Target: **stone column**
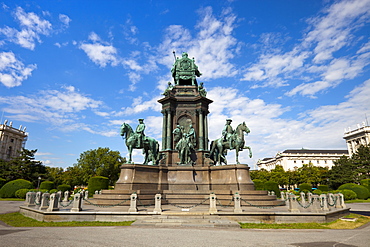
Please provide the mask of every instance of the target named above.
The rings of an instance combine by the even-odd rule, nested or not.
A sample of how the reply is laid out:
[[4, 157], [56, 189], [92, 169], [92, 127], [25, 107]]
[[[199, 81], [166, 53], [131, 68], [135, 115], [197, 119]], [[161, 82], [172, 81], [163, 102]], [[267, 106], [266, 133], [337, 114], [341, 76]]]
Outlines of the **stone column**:
[[161, 205], [161, 194], [156, 194], [155, 197], [155, 207], [153, 211], [155, 213], [160, 213], [162, 212]]
[[325, 194], [321, 194], [320, 197], [320, 203], [322, 207], [321, 209], [324, 211], [329, 211], [328, 205], [327, 198]]
[[344, 195], [341, 193], [336, 194], [338, 195], [337, 204], [340, 204], [341, 209], [342, 208], [346, 208], [345, 202], [344, 199]]
[[210, 196], [210, 204], [209, 213], [212, 214], [217, 213], [216, 201], [217, 197], [216, 196], [214, 193], [211, 193]]
[[312, 203], [309, 207], [309, 208], [311, 212], [321, 212], [320, 201], [320, 200], [318, 195], [312, 195]]
[[62, 191], [58, 191], [57, 194], [58, 194], [58, 198], [61, 203], [62, 199]]
[[208, 151], [209, 150], [208, 147], [208, 123], [207, 114], [205, 114], [204, 119], [205, 128], [204, 129], [204, 150]]
[[307, 202], [310, 203], [312, 202], [312, 198], [313, 194], [309, 192], [308, 194], [307, 192]]
[[198, 110], [199, 114], [199, 131], [198, 136], [199, 134], [198, 143], [199, 143], [198, 146], [198, 150], [203, 151], [204, 149], [204, 118], [202, 109], [200, 109]]
[[328, 193], [327, 196], [327, 202], [330, 208], [331, 208], [335, 207], [335, 203], [334, 196], [332, 193]]
[[244, 211], [241, 208], [241, 200], [240, 196], [238, 192], [235, 192], [234, 197], [234, 213], [241, 213]]
[[68, 202], [69, 200], [70, 192], [69, 191], [65, 191], [64, 193], [64, 197], [63, 202]]
[[166, 148], [167, 146], [166, 142], [167, 144], [167, 126], [166, 128], [167, 117], [166, 112], [167, 111], [163, 110], [160, 112], [163, 114], [162, 131], [162, 150], [163, 152]]
[[35, 203], [36, 205], [40, 205], [41, 201], [42, 192], [38, 191], [40, 192], [36, 192]]
[[59, 203], [59, 195], [56, 193], [54, 193], [50, 195], [50, 201], [49, 206], [46, 211], [48, 212], [55, 211], [59, 211], [58, 205]]
[[70, 211], [73, 212], [77, 212], [82, 211], [82, 198], [83, 198], [81, 194], [79, 193], [77, 193], [74, 195], [73, 206]]
[[129, 208], [128, 212], [137, 212], [137, 195], [138, 194], [135, 193], [131, 194], [130, 208]]
[[27, 191], [26, 196], [25, 206], [30, 207], [36, 206], [35, 201], [36, 196], [36, 192], [28, 192]]
[[300, 212], [300, 210], [298, 208], [298, 203], [294, 194], [290, 194], [288, 195], [289, 207], [289, 212]]
[[300, 194], [301, 203], [302, 205], [305, 204], [305, 194], [306, 193], [302, 192]]
[[86, 190], [84, 195], [84, 199], [88, 199], [88, 194], [89, 196], [88, 190]]
[[45, 210], [49, 207], [50, 195], [49, 193], [44, 193], [42, 194], [41, 203], [39, 209], [40, 210]]
[[171, 120], [172, 122], [172, 116], [171, 111], [169, 108], [167, 111], [167, 139], [166, 137], [167, 149], [165, 150], [172, 150], [172, 125]]

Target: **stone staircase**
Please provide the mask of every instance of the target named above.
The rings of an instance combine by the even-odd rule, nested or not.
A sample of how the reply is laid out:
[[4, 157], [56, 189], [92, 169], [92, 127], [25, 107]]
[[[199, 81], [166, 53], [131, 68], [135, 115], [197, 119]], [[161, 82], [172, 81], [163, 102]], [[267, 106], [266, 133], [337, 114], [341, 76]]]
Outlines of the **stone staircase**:
[[140, 219], [134, 222], [131, 226], [139, 226], [162, 227], [192, 227], [203, 228], [201, 227], [208, 228], [240, 228], [240, 225], [235, 221], [227, 219], [224, 217], [205, 215], [162, 215], [157, 217], [153, 216], [152, 218], [148, 219]]

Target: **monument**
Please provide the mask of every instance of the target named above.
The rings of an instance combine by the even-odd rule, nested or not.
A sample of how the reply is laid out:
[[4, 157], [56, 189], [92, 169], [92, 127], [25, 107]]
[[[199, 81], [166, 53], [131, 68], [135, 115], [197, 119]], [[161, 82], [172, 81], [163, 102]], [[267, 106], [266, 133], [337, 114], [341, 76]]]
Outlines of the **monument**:
[[[248, 148], [250, 157], [252, 156], [251, 148], [245, 145], [244, 135], [251, 132], [245, 122], [239, 124], [234, 130], [231, 125], [232, 120], [227, 118], [224, 130], [220, 130], [220, 138], [209, 143], [208, 130], [209, 124], [208, 120], [209, 106], [213, 101], [206, 97], [207, 93], [202, 82], [198, 83], [197, 78], [202, 75], [197, 66], [194, 58], [190, 59], [185, 51], [180, 58], [175, 56], [175, 60], [172, 70], [173, 84], [168, 81], [168, 86], [158, 101], [162, 106], [163, 121], [162, 126], [162, 145], [160, 149], [157, 141], [152, 138], [146, 136], [144, 132], [145, 128], [144, 119], [140, 119], [135, 131], [126, 122], [121, 125], [121, 134], [124, 138], [129, 154], [129, 158], [127, 164], [122, 165], [120, 177], [115, 186], [114, 190], [105, 190], [99, 195], [94, 195], [94, 199], [100, 204], [113, 203], [124, 196], [128, 196], [135, 192], [139, 195], [143, 203], [154, 204], [154, 195], [161, 194], [163, 203], [179, 204], [183, 205], [187, 204], [198, 203], [209, 196], [212, 192], [216, 193], [219, 201], [229, 202], [237, 191], [246, 200], [253, 201], [256, 205], [267, 206], [277, 205], [282, 202], [276, 200], [276, 196], [269, 196], [266, 191], [256, 191], [249, 174], [249, 166], [245, 164], [239, 164], [238, 153]], [[131, 153], [133, 149], [143, 149], [144, 164], [137, 164], [132, 161]], [[226, 156], [228, 150], [236, 150], [236, 164], [228, 164]]]

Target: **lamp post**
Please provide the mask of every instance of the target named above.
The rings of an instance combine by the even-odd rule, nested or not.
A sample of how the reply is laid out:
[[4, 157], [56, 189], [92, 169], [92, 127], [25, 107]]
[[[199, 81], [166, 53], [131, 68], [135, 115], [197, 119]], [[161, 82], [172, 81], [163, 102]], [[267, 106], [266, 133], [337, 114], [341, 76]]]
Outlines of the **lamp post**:
[[41, 177], [38, 177], [38, 184], [37, 189], [39, 190], [40, 183], [41, 179]]

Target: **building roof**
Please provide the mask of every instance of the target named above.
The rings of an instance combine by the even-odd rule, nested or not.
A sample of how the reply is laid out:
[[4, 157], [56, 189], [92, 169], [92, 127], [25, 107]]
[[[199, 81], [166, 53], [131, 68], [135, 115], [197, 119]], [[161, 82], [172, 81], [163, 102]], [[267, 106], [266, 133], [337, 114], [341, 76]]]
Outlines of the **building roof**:
[[348, 150], [320, 150], [302, 149], [288, 149], [284, 151], [281, 153], [289, 154], [287, 153], [296, 154], [339, 154], [348, 155]]

